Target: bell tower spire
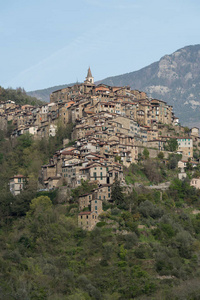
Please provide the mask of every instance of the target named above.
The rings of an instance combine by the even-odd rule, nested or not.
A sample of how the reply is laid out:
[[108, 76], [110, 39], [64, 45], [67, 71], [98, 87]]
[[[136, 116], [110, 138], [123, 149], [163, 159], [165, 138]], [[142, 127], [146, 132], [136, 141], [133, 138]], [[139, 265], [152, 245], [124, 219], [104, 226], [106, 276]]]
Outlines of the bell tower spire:
[[92, 75], [90, 67], [88, 69], [87, 78], [86, 76], [86, 81], [90, 82], [90, 83], [94, 84], [94, 77]]

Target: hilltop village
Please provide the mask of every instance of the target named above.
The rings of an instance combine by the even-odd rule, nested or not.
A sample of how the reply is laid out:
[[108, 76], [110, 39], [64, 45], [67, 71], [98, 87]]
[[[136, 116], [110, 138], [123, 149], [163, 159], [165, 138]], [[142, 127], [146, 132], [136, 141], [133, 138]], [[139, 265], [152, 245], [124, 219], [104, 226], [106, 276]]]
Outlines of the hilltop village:
[[[132, 163], [136, 163], [147, 148], [150, 157], [155, 158], [161, 151], [166, 159], [171, 151], [166, 146], [172, 139], [177, 141], [178, 148], [177, 153], [182, 154], [182, 160], [178, 162], [181, 169], [180, 179], [185, 177], [184, 167], [189, 159], [194, 165], [199, 163], [193, 159], [193, 147], [200, 147], [199, 129], [194, 127], [188, 133], [179, 123], [173, 112], [173, 107], [161, 100], [149, 98], [146, 93], [131, 89], [127, 86], [123, 87], [113, 87], [102, 84], [95, 85], [93, 76], [89, 67], [86, 79], [83, 83], [55, 91], [50, 96], [50, 102], [38, 107], [27, 105], [20, 106], [9, 100], [0, 104], [0, 122], [1, 128], [5, 128], [9, 122], [14, 126], [11, 136], [13, 138], [28, 133], [39, 139], [55, 136], [60, 123], [65, 126], [72, 123], [73, 127], [71, 140], [63, 140], [63, 148], [56, 152], [49, 162], [41, 167], [39, 181], [45, 190], [51, 190], [64, 185], [73, 189], [81, 185], [84, 180], [96, 185], [93, 191], [79, 197], [79, 208], [80, 212], [78, 218], [79, 225], [85, 229], [92, 229], [98, 221], [98, 216], [102, 211], [102, 201], [111, 201], [111, 187], [117, 178], [121, 185], [126, 185], [123, 173], [123, 167], [129, 167]], [[10, 179], [10, 188], [13, 194], [17, 195], [24, 186], [26, 179], [23, 175], [17, 175]], [[91, 211], [82, 211], [89, 206]]]

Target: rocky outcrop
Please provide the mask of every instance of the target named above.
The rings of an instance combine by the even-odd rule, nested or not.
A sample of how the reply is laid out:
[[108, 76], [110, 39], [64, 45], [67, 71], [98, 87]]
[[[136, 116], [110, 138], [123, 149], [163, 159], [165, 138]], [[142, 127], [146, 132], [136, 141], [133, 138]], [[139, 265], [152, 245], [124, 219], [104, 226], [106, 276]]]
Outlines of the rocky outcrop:
[[200, 51], [200, 45], [195, 45], [193, 46], [188, 46], [178, 50], [170, 55], [166, 55], [161, 58], [160, 61], [154, 63], [138, 71], [104, 79], [102, 82], [107, 84], [124, 86], [125, 85], [130, 85], [132, 89], [136, 89], [144, 91], [151, 97], [161, 99], [172, 105], [173, 105], [175, 113], [180, 119], [183, 125], [192, 126], [200, 126]]

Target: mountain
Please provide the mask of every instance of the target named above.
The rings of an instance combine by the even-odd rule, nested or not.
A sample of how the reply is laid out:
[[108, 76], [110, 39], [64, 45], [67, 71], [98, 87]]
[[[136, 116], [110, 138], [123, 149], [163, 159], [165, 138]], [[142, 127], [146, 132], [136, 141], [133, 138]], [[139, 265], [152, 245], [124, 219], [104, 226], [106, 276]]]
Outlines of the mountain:
[[128, 85], [132, 88], [147, 92], [148, 96], [164, 100], [169, 104], [173, 105], [175, 114], [180, 118], [181, 124], [189, 126], [196, 126], [200, 127], [200, 45], [196, 45], [192, 46], [188, 46], [180, 49], [169, 55], [163, 56], [159, 61], [137, 71], [128, 73], [121, 75], [107, 78], [99, 82], [101, 82], [110, 85], [123, 86]]
[[[165, 101], [169, 104], [173, 105], [176, 116], [179, 117], [182, 125], [186, 125], [190, 127], [195, 126], [200, 127], [200, 45], [195, 45], [191, 46], [187, 46], [176, 51], [170, 55], [163, 56], [159, 61], [155, 62], [148, 66], [136, 71], [113, 77], [109, 77], [97, 82], [100, 83], [104, 83], [110, 85], [122, 86], [129, 85], [132, 89], [136, 89], [147, 92], [148, 96], [151, 97], [161, 99]], [[49, 101], [49, 96], [51, 92], [73, 84], [68, 85], [63, 85], [41, 90], [30, 92], [28, 92], [29, 95], [34, 96], [42, 100]]]

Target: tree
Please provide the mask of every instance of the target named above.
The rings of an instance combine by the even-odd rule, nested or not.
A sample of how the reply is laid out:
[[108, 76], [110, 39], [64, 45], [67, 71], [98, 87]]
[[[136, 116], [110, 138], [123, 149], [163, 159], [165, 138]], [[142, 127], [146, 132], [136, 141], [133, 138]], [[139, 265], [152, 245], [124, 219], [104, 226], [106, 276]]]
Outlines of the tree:
[[184, 127], [184, 131], [185, 133], [189, 133], [190, 131], [191, 130], [187, 127]]
[[89, 183], [89, 180], [84, 181], [82, 178], [81, 183], [81, 185], [76, 188], [75, 188], [71, 191], [71, 195], [72, 195], [74, 201], [78, 200], [79, 196], [84, 195], [84, 194], [92, 192], [96, 187], [97, 189], [97, 185], [92, 183]]
[[121, 188], [119, 180], [115, 179], [115, 180], [112, 186], [111, 195], [111, 201], [115, 202], [116, 205], [120, 205], [124, 204], [124, 195], [122, 191], [122, 188]]
[[144, 148], [143, 153], [143, 155], [145, 159], [149, 158], [149, 152], [147, 148]]
[[145, 161], [144, 166], [144, 172], [147, 177], [151, 182], [158, 183], [162, 181], [162, 177], [160, 172], [160, 168], [158, 162], [159, 161], [154, 161], [150, 159], [149, 159]]
[[31, 201], [30, 206], [29, 214], [35, 214], [37, 212], [45, 211], [51, 208], [52, 207], [52, 203], [49, 197], [47, 196], [40, 196], [36, 198], [35, 198]]
[[176, 139], [175, 138], [171, 138], [166, 142], [165, 146], [165, 150], [172, 152], [175, 152], [178, 148], [178, 143]]
[[169, 170], [170, 169], [175, 169], [176, 168], [178, 163], [175, 157], [173, 157], [175, 156], [171, 157], [168, 163]]
[[121, 163], [121, 156], [116, 155], [115, 158], [115, 162], [117, 162]]
[[157, 156], [158, 158], [162, 160], [163, 158], [164, 160], [164, 153], [163, 152], [159, 152]]
[[136, 191], [133, 189], [131, 193], [130, 192], [126, 198], [126, 201], [129, 208], [129, 211], [132, 212], [132, 210], [133, 206], [137, 204], [137, 199], [138, 199]]

